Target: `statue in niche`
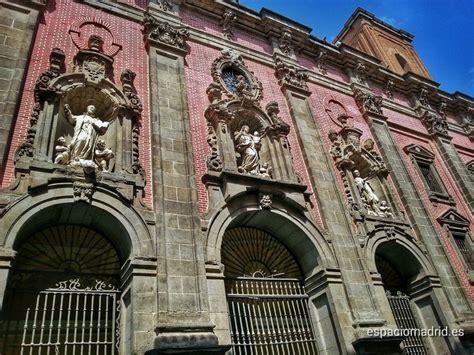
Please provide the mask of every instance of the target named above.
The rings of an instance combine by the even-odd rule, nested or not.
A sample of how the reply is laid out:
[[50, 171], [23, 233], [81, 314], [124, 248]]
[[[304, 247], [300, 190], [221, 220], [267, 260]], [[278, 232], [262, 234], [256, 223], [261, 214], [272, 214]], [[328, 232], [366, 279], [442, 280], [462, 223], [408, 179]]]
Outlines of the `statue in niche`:
[[69, 164], [73, 166], [82, 166], [86, 168], [95, 168], [96, 166], [93, 161], [94, 153], [98, 136], [104, 134], [109, 126], [111, 122], [104, 122], [97, 118], [95, 116], [96, 109], [94, 105], [88, 105], [85, 113], [81, 115], [73, 115], [68, 104], [64, 105], [66, 118], [74, 127], [74, 134], [71, 142], [69, 145]]
[[373, 212], [371, 213], [378, 215], [381, 213], [379, 206], [380, 201], [378, 197], [375, 193], [372, 187], [366, 178], [362, 178], [358, 169], [353, 171], [354, 180], [359, 191], [360, 195], [362, 199], [367, 205], [369, 212]]
[[381, 212], [381, 214], [385, 217], [393, 217], [393, 212], [392, 214], [391, 209], [388, 205], [386, 201], [381, 201], [380, 204], [379, 208]]
[[64, 137], [60, 136], [57, 140], [57, 144], [55, 147], [56, 156], [55, 159], [55, 164], [68, 164], [69, 162], [69, 148]]
[[106, 144], [104, 140], [102, 139], [98, 139], [97, 142], [96, 148], [94, 154], [94, 158], [95, 162], [104, 172], [108, 172], [109, 170], [109, 162], [114, 156], [114, 154], [111, 149], [106, 148]]
[[261, 138], [259, 132], [254, 132], [253, 135], [249, 133], [249, 125], [243, 125], [240, 131], [235, 132], [234, 135], [235, 148], [241, 157], [241, 163], [237, 170], [241, 173], [247, 173], [260, 174], [259, 165], [259, 151], [261, 147]]

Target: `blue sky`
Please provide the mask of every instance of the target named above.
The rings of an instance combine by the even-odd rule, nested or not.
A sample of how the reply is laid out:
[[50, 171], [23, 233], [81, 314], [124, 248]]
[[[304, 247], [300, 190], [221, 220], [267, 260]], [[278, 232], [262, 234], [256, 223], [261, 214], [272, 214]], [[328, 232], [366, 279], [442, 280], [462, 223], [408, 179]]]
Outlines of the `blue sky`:
[[241, 4], [258, 11], [264, 7], [293, 19], [313, 29], [312, 34], [320, 38], [326, 37], [331, 42], [357, 7], [362, 7], [395, 27], [403, 29], [415, 36], [413, 43], [415, 48], [431, 75], [433, 80], [441, 84], [440, 88], [450, 93], [458, 91], [474, 97], [474, 0], [346, 0], [240, 0]]

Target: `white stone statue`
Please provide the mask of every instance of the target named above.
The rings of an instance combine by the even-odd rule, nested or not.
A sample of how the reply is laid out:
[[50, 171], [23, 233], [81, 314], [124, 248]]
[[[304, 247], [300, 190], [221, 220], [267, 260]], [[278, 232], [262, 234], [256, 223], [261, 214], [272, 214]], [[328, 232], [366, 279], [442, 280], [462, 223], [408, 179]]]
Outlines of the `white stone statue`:
[[93, 161], [95, 148], [98, 136], [104, 134], [109, 126], [111, 122], [104, 122], [97, 118], [95, 116], [96, 109], [94, 105], [87, 106], [87, 112], [81, 115], [73, 115], [68, 104], [64, 105], [66, 118], [74, 127], [74, 134], [71, 142], [69, 146], [69, 164], [73, 166], [82, 166], [85, 168], [95, 168], [95, 164]]
[[358, 188], [361, 197], [366, 203], [369, 209], [377, 215], [381, 212], [379, 206], [380, 201], [378, 197], [375, 193], [372, 187], [368, 181], [360, 176], [360, 172], [357, 170], [353, 171], [354, 180]]
[[235, 147], [238, 153], [240, 153], [241, 159], [241, 163], [239, 167], [238, 166], [238, 171], [242, 173], [248, 173], [259, 174], [259, 152], [261, 145], [261, 138], [259, 132], [254, 132], [253, 135], [249, 133], [249, 126], [243, 125], [240, 131], [234, 133], [234, 137]]
[[56, 156], [55, 159], [55, 164], [68, 164], [69, 162], [69, 148], [64, 137], [60, 136], [57, 140], [57, 144], [55, 147]]
[[109, 172], [109, 162], [114, 156], [114, 152], [110, 149], [106, 148], [106, 144], [104, 140], [102, 139], [98, 139], [97, 141], [97, 145], [94, 154], [94, 159], [95, 163], [99, 166], [99, 168], [105, 172]]

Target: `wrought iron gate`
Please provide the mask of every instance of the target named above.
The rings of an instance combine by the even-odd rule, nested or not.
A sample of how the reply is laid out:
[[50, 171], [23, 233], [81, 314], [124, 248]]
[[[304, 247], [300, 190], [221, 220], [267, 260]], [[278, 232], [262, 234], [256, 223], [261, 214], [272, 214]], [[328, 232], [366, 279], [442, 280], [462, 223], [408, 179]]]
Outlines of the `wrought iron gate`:
[[228, 279], [226, 283], [233, 350], [235, 355], [272, 355], [276, 354], [290, 355], [317, 354], [317, 349], [309, 318], [308, 299], [299, 281], [295, 279], [278, 278], [241, 277], [237, 279]]
[[118, 354], [120, 335], [120, 304], [119, 291], [114, 287], [96, 279], [95, 285], [91, 287], [81, 287], [79, 279], [71, 279], [71, 280], [59, 282], [56, 288], [50, 288], [40, 292], [37, 297], [34, 309], [27, 308], [21, 347], [21, 355], [46, 354], [62, 355], [69, 354]]
[[[393, 313], [397, 327], [401, 329], [419, 329], [410, 305], [410, 300], [408, 296], [399, 291], [394, 296], [390, 291], [386, 291], [387, 298]], [[411, 355], [425, 355], [426, 351], [421, 337], [413, 333], [403, 341], [404, 349], [404, 354]]]

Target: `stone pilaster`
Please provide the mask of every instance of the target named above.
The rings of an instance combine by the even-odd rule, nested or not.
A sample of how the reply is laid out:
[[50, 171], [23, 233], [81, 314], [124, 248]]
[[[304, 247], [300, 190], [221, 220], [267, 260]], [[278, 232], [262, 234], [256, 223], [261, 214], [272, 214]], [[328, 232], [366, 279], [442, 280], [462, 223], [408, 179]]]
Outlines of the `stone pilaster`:
[[39, 16], [45, 7], [47, 1], [24, 1], [16, 3], [10, 1], [2, 0], [0, 3], [0, 36], [1, 40], [0, 47], [0, 113], [0, 167], [5, 166], [6, 152], [14, 122], [14, 118], [17, 111], [20, 97], [20, 91], [24, 81], [26, 73], [26, 69], [29, 62], [29, 55], [37, 26]]
[[210, 322], [208, 300], [205, 276], [203, 246], [200, 237], [200, 224], [196, 205], [197, 199], [192, 156], [190, 123], [187, 111], [186, 93], [184, 79], [184, 58], [186, 54], [186, 40], [189, 34], [172, 9], [162, 9], [150, 4], [149, 13], [145, 15], [144, 23], [150, 59], [150, 87], [152, 100], [151, 113], [151, 129], [154, 208], [158, 221], [156, 227], [158, 258], [158, 311], [155, 344], [149, 354], [164, 354], [170, 352], [178, 354], [224, 353], [227, 348], [219, 350], [217, 337], [213, 332], [214, 325]]
[[307, 77], [299, 69], [281, 61], [277, 61], [277, 75], [288, 103], [296, 132], [300, 138], [300, 142], [304, 158], [322, 215], [325, 224], [335, 250], [339, 263], [345, 290], [337, 285], [330, 285], [332, 301], [338, 305], [337, 322], [341, 327], [343, 336], [340, 340], [346, 348], [351, 348], [354, 341], [365, 336], [366, 327], [373, 328], [383, 326], [387, 321], [382, 318], [380, 307], [375, 299], [374, 290], [361, 262], [362, 258], [359, 252], [358, 244], [353, 235], [346, 215], [342, 213], [346, 208], [336, 182], [335, 173], [321, 134], [321, 130], [311, 111], [310, 104], [308, 98], [311, 94], [307, 89], [305, 81]]

